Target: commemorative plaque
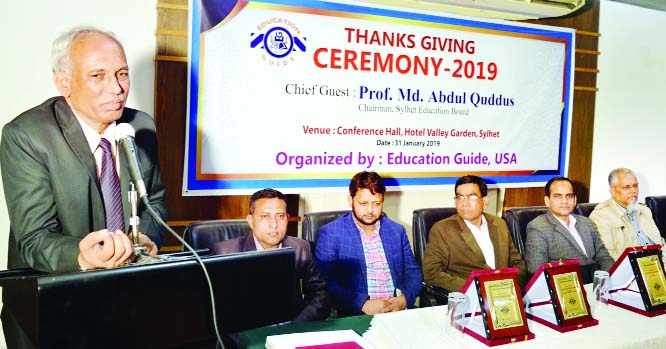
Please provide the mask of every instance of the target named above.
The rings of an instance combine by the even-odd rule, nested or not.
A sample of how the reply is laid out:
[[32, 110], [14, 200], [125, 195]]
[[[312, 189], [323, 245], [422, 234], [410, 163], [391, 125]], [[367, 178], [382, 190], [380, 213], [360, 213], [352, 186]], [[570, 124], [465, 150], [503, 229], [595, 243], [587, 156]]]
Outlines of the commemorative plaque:
[[563, 261], [543, 264], [534, 275], [526, 287], [524, 299], [526, 306], [527, 317], [531, 319], [561, 332], [566, 332], [597, 325], [598, 321], [591, 316], [590, 307], [580, 274], [579, 264], [578, 260]]
[[518, 273], [517, 267], [492, 270], [481, 270], [472, 272], [462, 290], [469, 301], [465, 311], [466, 322], [462, 327], [465, 333], [487, 345], [492, 346], [534, 339], [534, 334], [529, 331], [523, 303], [516, 277]]
[[662, 259], [661, 245], [651, 245], [649, 246], [640, 246], [627, 248], [609, 270], [612, 286], [609, 303], [650, 317], [666, 314], [666, 279]]

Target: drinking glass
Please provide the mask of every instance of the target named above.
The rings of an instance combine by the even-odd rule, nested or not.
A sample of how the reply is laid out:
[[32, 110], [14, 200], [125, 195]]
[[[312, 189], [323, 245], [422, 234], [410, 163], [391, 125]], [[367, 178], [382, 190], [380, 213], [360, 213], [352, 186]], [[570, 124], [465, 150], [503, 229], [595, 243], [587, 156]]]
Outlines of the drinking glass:
[[593, 317], [599, 317], [600, 313], [605, 311], [608, 307], [608, 301], [610, 298], [611, 283], [609, 273], [601, 270], [594, 271], [593, 292], [594, 299], [592, 306]]
[[459, 292], [450, 292], [448, 296], [447, 317], [447, 329], [449, 335], [457, 339], [464, 337], [464, 322], [465, 316], [466, 296]]

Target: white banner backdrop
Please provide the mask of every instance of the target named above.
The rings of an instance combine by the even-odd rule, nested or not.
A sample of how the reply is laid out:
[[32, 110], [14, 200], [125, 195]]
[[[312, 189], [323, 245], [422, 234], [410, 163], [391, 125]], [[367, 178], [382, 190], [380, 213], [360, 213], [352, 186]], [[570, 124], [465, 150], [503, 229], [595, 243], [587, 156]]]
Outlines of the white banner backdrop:
[[366, 169], [381, 173], [390, 187], [449, 185], [462, 174], [477, 174], [498, 185], [534, 185], [566, 172], [571, 112], [574, 33], [572, 29], [390, 10], [316, 1], [250, 1], [226, 2], [202, 0], [190, 3], [190, 43], [189, 102], [183, 193], [189, 195], [248, 193], [269, 186], [288, 192], [304, 192], [346, 186], [353, 173]]

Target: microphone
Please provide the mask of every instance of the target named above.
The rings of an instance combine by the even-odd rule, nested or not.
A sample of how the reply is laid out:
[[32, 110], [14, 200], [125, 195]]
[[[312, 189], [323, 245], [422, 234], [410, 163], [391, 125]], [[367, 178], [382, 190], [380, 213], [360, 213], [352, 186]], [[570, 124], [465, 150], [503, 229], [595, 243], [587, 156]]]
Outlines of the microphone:
[[135, 130], [129, 123], [121, 123], [116, 125], [114, 135], [116, 141], [119, 147], [124, 153], [128, 163], [128, 169], [131, 181], [133, 181], [136, 187], [139, 199], [142, 199], [147, 196], [147, 192], [145, 184], [142, 177], [142, 173], [136, 152], [136, 148], [134, 140]]

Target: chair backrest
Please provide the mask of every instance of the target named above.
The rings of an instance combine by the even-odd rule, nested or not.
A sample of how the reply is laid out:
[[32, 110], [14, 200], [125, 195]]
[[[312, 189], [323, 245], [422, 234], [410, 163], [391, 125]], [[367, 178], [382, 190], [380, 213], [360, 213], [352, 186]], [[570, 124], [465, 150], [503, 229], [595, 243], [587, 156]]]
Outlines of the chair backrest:
[[575, 212], [576, 214], [588, 217], [594, 209], [598, 204], [599, 203], [580, 203], [576, 205]]
[[217, 242], [243, 236], [251, 232], [251, 228], [245, 219], [230, 219], [226, 220], [217, 220], [192, 223], [187, 226], [184, 233], [184, 240], [195, 249], [209, 249], [209, 252]]
[[324, 225], [334, 220], [344, 214], [350, 211], [348, 210], [343, 210], [341, 211], [332, 211], [314, 212], [306, 213], [303, 220], [302, 225], [302, 238], [310, 242], [313, 248], [315, 246], [319, 236], [319, 228]]
[[530, 207], [519, 207], [511, 208], [506, 211], [505, 219], [511, 234], [515, 246], [524, 259], [525, 257], [525, 248], [524, 244], [526, 236], [526, 228], [529, 222], [538, 216], [548, 212], [547, 206], [532, 206]]
[[666, 238], [666, 196], [650, 196], [645, 198], [645, 202], [652, 212], [653, 218], [662, 236]]
[[415, 257], [418, 264], [421, 266], [431, 227], [437, 222], [441, 220], [449, 217], [457, 213], [456, 208], [454, 207], [445, 207], [443, 208], [428, 208], [418, 209], [413, 211], [413, 221], [412, 228]]

